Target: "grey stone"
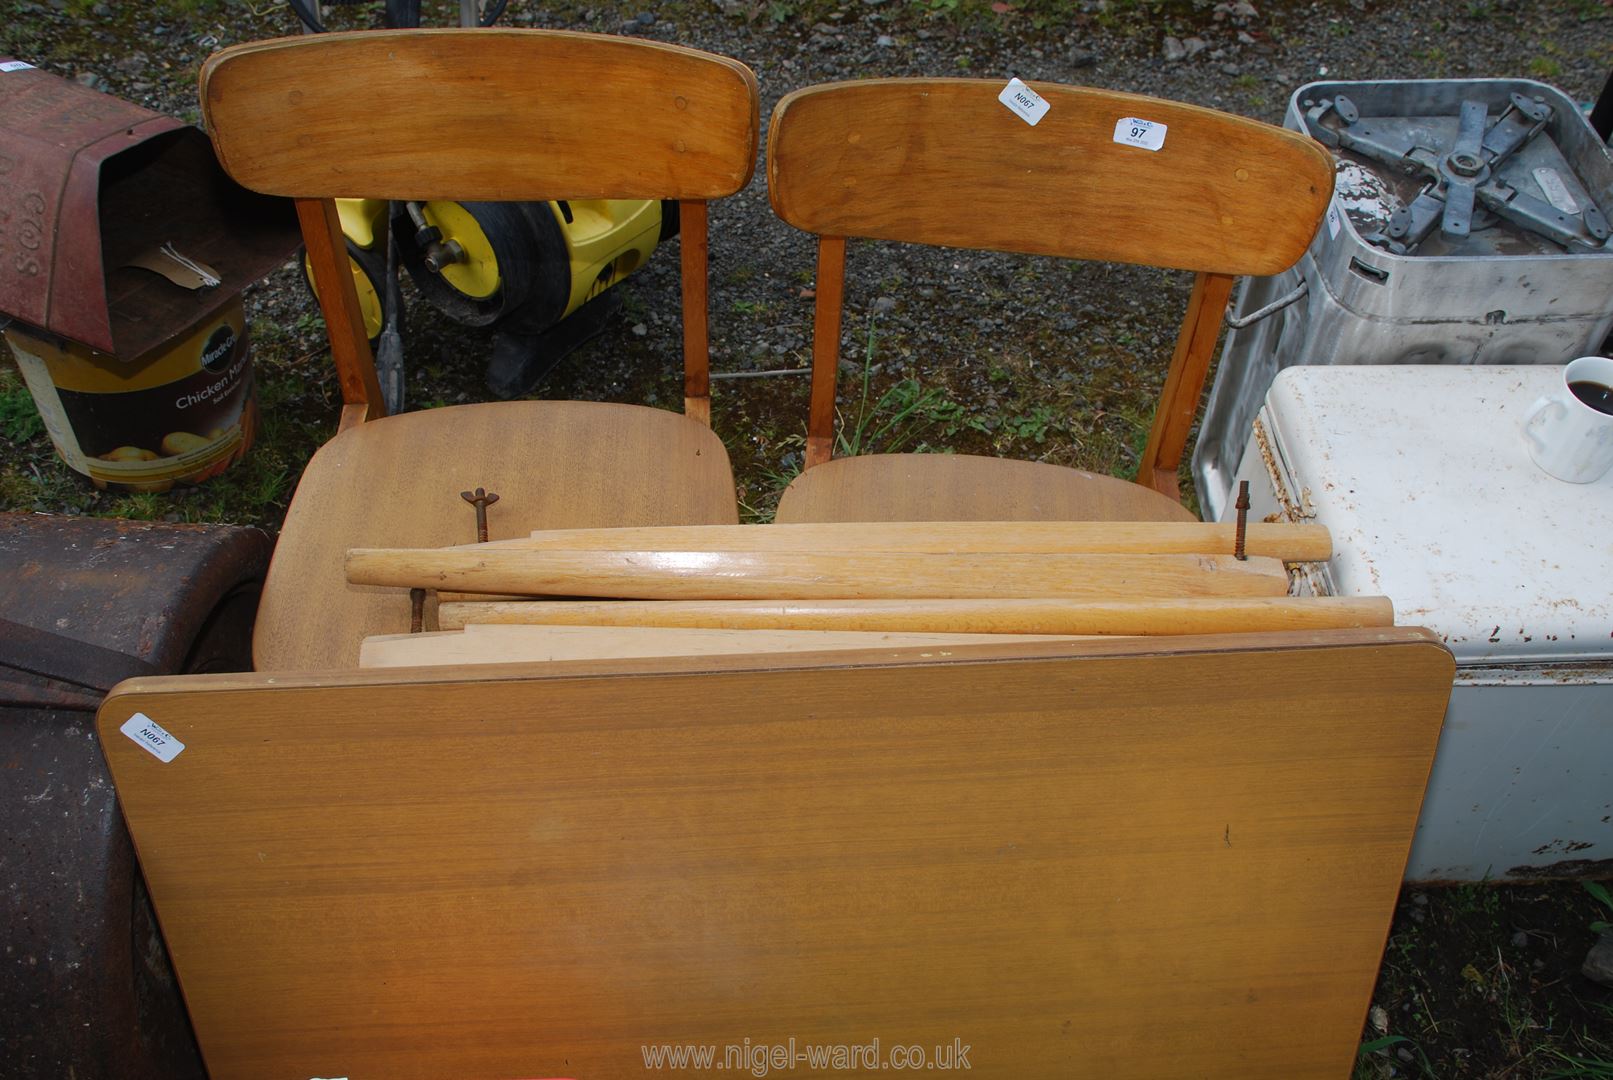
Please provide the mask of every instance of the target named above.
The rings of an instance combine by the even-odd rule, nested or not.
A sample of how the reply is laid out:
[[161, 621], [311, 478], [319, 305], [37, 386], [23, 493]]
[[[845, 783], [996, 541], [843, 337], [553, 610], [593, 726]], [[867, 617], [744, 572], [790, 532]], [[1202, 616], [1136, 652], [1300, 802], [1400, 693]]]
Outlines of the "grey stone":
[[1604, 932], [1586, 956], [1581, 969], [1585, 977], [1604, 986], [1613, 987], [1613, 933]]
[[1172, 36], [1166, 36], [1163, 43], [1163, 55], [1165, 60], [1169, 62], [1178, 62], [1184, 59], [1188, 54], [1183, 42]]
[[876, 40], [876, 46], [882, 48], [889, 48], [895, 45], [895, 39], [889, 35], [881, 34]]
[[633, 325], [632, 329], [632, 333], [636, 336], [644, 337], [648, 334], [648, 328], [645, 323], [640, 322]]
[[1069, 66], [1074, 69], [1082, 69], [1095, 66], [1098, 58], [1095, 53], [1079, 48], [1075, 48], [1070, 51], [1068, 55]]
[[1514, 933], [1511, 938], [1512, 945], [1519, 948], [1527, 946], [1528, 942], [1528, 935], [1526, 931], [1519, 930]]
[[1187, 38], [1181, 43], [1185, 51], [1187, 58], [1191, 58], [1206, 50], [1209, 46], [1207, 42], [1197, 36]]

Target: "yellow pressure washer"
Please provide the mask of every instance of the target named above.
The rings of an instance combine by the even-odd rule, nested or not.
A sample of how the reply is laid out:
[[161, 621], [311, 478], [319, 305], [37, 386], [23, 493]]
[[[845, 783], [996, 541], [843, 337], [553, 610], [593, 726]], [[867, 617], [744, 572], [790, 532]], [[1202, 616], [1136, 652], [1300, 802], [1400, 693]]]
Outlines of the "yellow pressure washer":
[[[389, 411], [403, 408], [403, 379], [397, 270], [406, 270], [421, 295], [442, 313], [464, 325], [493, 328], [494, 344], [486, 375], [489, 391], [504, 399], [524, 395], [568, 353], [603, 330], [622, 302], [612, 287], [645, 262], [659, 243], [677, 233], [677, 203], [635, 200], [586, 200], [539, 202], [461, 202], [444, 200], [390, 203], [374, 199], [342, 199], [337, 206], [360, 303], [372, 341], [378, 342], [376, 365]], [[390, 27], [419, 26], [419, 0], [386, 0], [385, 24]], [[503, 0], [495, 0], [486, 7], [464, 0], [460, 22], [467, 26], [492, 25], [504, 8]], [[317, 0], [289, 0], [294, 11], [312, 32], [324, 31]], [[305, 255], [303, 272], [311, 290], [314, 286]], [[396, 242], [389, 253], [387, 236]]]

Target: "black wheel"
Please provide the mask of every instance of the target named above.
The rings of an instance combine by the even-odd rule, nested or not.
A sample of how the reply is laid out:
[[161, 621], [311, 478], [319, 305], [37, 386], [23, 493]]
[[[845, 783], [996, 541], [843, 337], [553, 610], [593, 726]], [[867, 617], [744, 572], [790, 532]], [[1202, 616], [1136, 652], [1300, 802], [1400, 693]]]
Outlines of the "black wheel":
[[524, 323], [547, 326], [564, 314], [571, 290], [569, 255], [561, 228], [550, 203], [458, 202], [438, 201], [418, 207], [422, 216], [438, 233], [436, 243], [453, 249], [454, 255], [433, 271], [409, 215], [401, 214], [393, 221], [401, 261], [426, 300], [452, 318], [467, 325], [486, 326], [520, 312]]
[[[367, 335], [373, 345], [382, 329], [382, 290], [386, 278], [385, 255], [378, 249], [362, 249], [349, 239], [347, 243], [348, 255]], [[302, 249], [300, 262], [304, 283], [317, 301], [318, 291], [313, 280], [306, 249]]]

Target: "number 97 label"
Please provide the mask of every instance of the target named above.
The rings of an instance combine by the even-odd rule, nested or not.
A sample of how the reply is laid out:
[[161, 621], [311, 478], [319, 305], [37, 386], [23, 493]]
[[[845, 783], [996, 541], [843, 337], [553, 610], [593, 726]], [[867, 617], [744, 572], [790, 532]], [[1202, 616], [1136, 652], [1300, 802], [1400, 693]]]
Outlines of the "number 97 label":
[[1151, 151], [1157, 151], [1162, 148], [1167, 131], [1167, 125], [1133, 117], [1124, 117], [1116, 121], [1113, 138], [1115, 143], [1139, 147]]

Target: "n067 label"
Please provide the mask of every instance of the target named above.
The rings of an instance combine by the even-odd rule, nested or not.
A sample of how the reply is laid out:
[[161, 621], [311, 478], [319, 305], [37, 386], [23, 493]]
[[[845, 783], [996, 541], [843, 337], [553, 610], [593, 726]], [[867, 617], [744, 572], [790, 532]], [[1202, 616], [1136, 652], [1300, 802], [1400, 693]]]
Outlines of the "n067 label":
[[142, 713], [136, 712], [120, 728], [121, 732], [163, 762], [172, 762], [186, 746], [154, 721]]

